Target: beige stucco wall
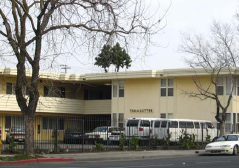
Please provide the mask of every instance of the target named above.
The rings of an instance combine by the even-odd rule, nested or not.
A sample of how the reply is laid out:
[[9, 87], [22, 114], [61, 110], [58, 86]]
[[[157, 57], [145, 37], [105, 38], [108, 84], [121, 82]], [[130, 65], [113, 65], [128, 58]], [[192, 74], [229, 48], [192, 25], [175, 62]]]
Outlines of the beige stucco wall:
[[[149, 79], [130, 79], [124, 80], [125, 82], [125, 91], [124, 98], [112, 98], [112, 112], [124, 113], [124, 117], [126, 118], [137, 117], [155, 117], [153, 118], [159, 117], [159, 102], [158, 104], [159, 98], [159, 88], [158, 90], [159, 84], [159, 80], [157, 79], [151, 79], [147, 78]], [[139, 113], [141, 112], [130, 112], [130, 109], [151, 109], [154, 111], [149, 113], [147, 112]]]
[[[170, 97], [160, 97], [160, 78], [154, 79], [125, 79], [125, 94], [124, 98], [112, 98], [112, 113], [119, 112], [124, 114], [125, 119], [135, 117], [140, 117], [155, 118], [160, 117], [160, 113], [173, 113], [174, 118], [196, 119], [209, 120], [216, 122], [215, 118], [216, 110], [215, 101], [211, 99], [203, 100], [196, 98], [189, 97], [189, 95], [185, 94], [185, 91], [190, 92], [196, 92], [197, 90], [192, 78], [193, 77], [169, 77], [174, 79], [174, 96]], [[235, 105], [235, 99], [228, 108], [228, 112], [234, 112], [239, 109], [239, 98]], [[153, 113], [136, 113], [130, 112], [130, 109], [153, 109]], [[210, 81], [210, 77], [206, 76], [201, 76], [200, 80], [204, 87], [207, 88]], [[224, 105], [226, 103], [228, 96], [220, 96], [220, 100]], [[211, 89], [214, 90], [213, 86]]]

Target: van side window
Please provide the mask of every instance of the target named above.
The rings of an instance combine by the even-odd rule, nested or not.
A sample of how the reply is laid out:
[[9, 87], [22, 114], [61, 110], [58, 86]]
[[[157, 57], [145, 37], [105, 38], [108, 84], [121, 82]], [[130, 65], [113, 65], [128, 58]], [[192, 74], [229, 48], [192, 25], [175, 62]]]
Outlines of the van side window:
[[212, 124], [213, 123], [207, 122], [206, 124], [208, 129], [209, 127], [210, 129], [214, 128]]
[[186, 128], [194, 128], [193, 122], [186, 122]]
[[170, 128], [178, 128], [178, 122], [176, 121], [171, 121], [170, 124]]
[[180, 121], [179, 124], [179, 128], [186, 128], [186, 122], [184, 122]]
[[161, 128], [166, 128], [167, 126], [167, 121], [162, 121], [161, 124]]
[[199, 122], [194, 122], [195, 128], [196, 129], [200, 129], [200, 127]]
[[153, 124], [153, 121], [150, 121], [150, 125], [152, 128]]
[[138, 124], [139, 120], [128, 120], [127, 125], [128, 126], [138, 126]]
[[150, 127], [150, 121], [146, 120], [141, 120], [141, 122], [140, 126], [145, 127]]
[[155, 125], [154, 126], [155, 128], [159, 128], [160, 126], [160, 121], [155, 121]]
[[201, 124], [201, 128], [205, 129], [206, 127], [206, 123], [199, 123]]

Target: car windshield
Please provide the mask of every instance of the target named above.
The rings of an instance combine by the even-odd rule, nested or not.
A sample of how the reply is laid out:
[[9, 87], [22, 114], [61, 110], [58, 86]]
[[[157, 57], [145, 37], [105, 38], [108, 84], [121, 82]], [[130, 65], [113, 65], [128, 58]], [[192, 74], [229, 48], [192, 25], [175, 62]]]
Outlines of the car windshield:
[[237, 141], [238, 140], [238, 136], [236, 135], [226, 135], [221, 137], [220, 137], [215, 141]]
[[25, 128], [23, 127], [13, 127], [12, 130], [12, 132], [24, 132], [25, 130]]
[[94, 129], [94, 132], [106, 132], [107, 131], [107, 127], [98, 127]]

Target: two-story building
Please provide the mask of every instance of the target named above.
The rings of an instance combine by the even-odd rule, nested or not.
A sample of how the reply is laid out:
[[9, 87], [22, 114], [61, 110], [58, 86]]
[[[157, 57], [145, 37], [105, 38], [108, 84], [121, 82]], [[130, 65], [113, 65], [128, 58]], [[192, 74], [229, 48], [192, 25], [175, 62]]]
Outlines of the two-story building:
[[[51, 119], [49, 116], [62, 118], [59, 122], [59, 128], [64, 130], [71, 125], [75, 125], [80, 124], [72, 122], [67, 123], [65, 117], [72, 116], [86, 116], [90, 118], [105, 119], [111, 120], [111, 125], [123, 127], [125, 119], [134, 117], [161, 118], [181, 118], [210, 120], [215, 123], [216, 105], [214, 100], [209, 99], [202, 101], [196, 98], [191, 98], [184, 92], [197, 91], [193, 79], [196, 74], [200, 79], [201, 83], [206, 85], [210, 83], [210, 76], [202, 69], [192, 69], [173, 69], [171, 70], [154, 70], [108, 73], [86, 74], [82, 75], [70, 74], [60, 74], [41, 72], [39, 78], [39, 90], [41, 95], [37, 109], [36, 117], [37, 117], [35, 126], [37, 131], [41, 133], [41, 137], [44, 137], [44, 131], [51, 129]], [[16, 69], [0, 69], [0, 125], [2, 132], [2, 140], [6, 138], [6, 131], [14, 124], [23, 123], [23, 118], [20, 116], [21, 112], [17, 104], [14, 91], [16, 78]], [[234, 90], [233, 99], [228, 109], [227, 119], [227, 123], [237, 125], [239, 115], [237, 114], [239, 110], [239, 79]], [[228, 76], [229, 72], [225, 69], [221, 74], [220, 81], [218, 84], [220, 97], [222, 102], [226, 102], [232, 85]], [[239, 73], [236, 68], [232, 74], [238, 77]], [[26, 73], [30, 78], [31, 70]]]

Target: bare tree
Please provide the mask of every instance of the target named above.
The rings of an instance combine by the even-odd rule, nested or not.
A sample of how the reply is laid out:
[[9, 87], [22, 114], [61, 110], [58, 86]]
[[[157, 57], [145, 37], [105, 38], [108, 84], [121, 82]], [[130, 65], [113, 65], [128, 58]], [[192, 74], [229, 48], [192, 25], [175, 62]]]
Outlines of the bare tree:
[[[216, 106], [216, 113], [215, 118], [220, 124], [220, 135], [224, 135], [225, 131], [225, 125], [226, 113], [233, 97], [233, 95], [235, 92], [236, 76], [233, 75], [236, 69], [238, 60], [238, 51], [239, 43], [238, 43], [235, 31], [229, 24], [225, 24], [214, 21], [211, 28], [210, 35], [207, 39], [201, 35], [195, 35], [184, 34], [184, 38], [183, 43], [180, 47], [180, 50], [194, 57], [191, 59], [186, 59], [186, 61], [195, 71], [195, 75], [193, 79], [197, 91], [184, 91], [190, 97], [199, 98], [197, 99], [204, 100], [211, 99], [215, 101]], [[223, 74], [226, 70], [228, 83], [231, 85], [226, 91], [227, 101], [224, 103], [220, 97], [225, 94], [222, 87], [219, 86], [222, 81], [221, 81]], [[209, 75], [210, 81], [208, 84], [201, 81], [201, 77], [197, 74], [198, 70], [197, 68], [203, 68], [205, 72]]]
[[[159, 24], [162, 18], [158, 15], [150, 15], [148, 6], [139, 0], [50, 0], [2, 0], [0, 3], [0, 15], [1, 19], [0, 30], [0, 40], [5, 47], [1, 47], [3, 53], [8, 53], [9, 59], [13, 57], [16, 58], [17, 70], [17, 76], [15, 92], [18, 104], [24, 116], [25, 129], [26, 133], [25, 142], [25, 154], [34, 155], [34, 121], [36, 109], [39, 99], [38, 83], [41, 61], [47, 60], [50, 55], [59, 55], [67, 50], [68, 43], [74, 43], [73, 48], [82, 45], [92, 48], [98, 44], [104, 44], [115, 39], [115, 40], [127, 43], [136, 39], [145, 40], [145, 44], [149, 44], [151, 35], [156, 34], [161, 28]], [[26, 73], [27, 68], [31, 69], [32, 73], [30, 81], [27, 80]], [[29, 93], [29, 97], [25, 97], [23, 88], [26, 88]]]

